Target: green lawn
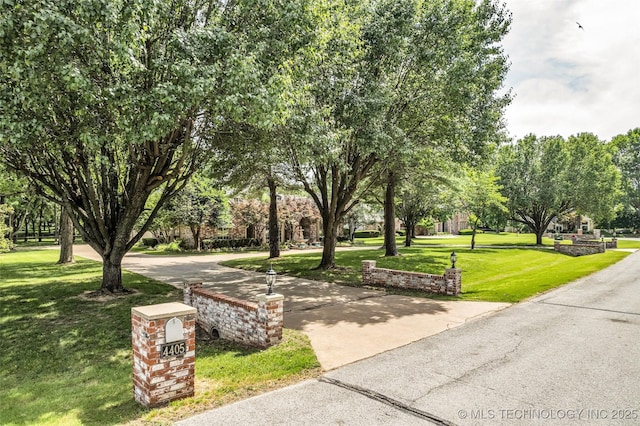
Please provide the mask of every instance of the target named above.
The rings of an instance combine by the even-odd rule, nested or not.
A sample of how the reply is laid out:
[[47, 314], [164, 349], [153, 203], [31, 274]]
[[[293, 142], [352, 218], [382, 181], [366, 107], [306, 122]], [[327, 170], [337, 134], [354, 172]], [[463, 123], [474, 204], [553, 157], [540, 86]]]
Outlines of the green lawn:
[[[476, 245], [505, 246], [535, 246], [536, 240], [535, 235], [530, 233], [520, 234], [503, 232], [499, 234], [491, 232], [479, 233], [476, 236]], [[470, 246], [471, 240], [471, 235], [442, 235], [438, 236], [419, 236], [411, 241], [413, 246], [438, 246], [442, 245], [449, 246]], [[366, 238], [356, 239], [357, 244], [369, 246], [382, 246], [383, 242], [383, 236], [376, 238]], [[553, 239], [543, 237], [543, 245], [553, 246]], [[404, 245], [404, 237], [398, 236], [396, 240], [399, 247]]]
[[[630, 253], [610, 250], [603, 254], [578, 257], [572, 257], [560, 254], [548, 249], [510, 248], [481, 248], [473, 250], [454, 247], [458, 257], [457, 267], [462, 268], [462, 295], [457, 299], [468, 300], [479, 300], [503, 302], [517, 302], [536, 294], [580, 278], [617, 262]], [[264, 271], [272, 264], [277, 273], [350, 285], [362, 285], [361, 260], [377, 260], [377, 267], [427, 273], [442, 274], [445, 268], [450, 267], [449, 258], [452, 248], [436, 247], [400, 248], [401, 256], [386, 258], [382, 250], [337, 251], [336, 262], [339, 268], [329, 271], [312, 270], [319, 264], [320, 254], [285, 255], [278, 259], [268, 260], [263, 257], [222, 262], [227, 266]]]
[[634, 240], [628, 239], [618, 239], [618, 248], [623, 249], [640, 249], [640, 239], [632, 239]]
[[[513, 233], [502, 233], [498, 234], [491, 232], [481, 233], [476, 235], [476, 246], [501, 246], [505, 247], [516, 246], [525, 246], [534, 247], [536, 242], [535, 235], [530, 233], [519, 234]], [[445, 235], [441, 236], [420, 236], [412, 240], [412, 246], [449, 246], [451, 247], [462, 246], [470, 247], [471, 239], [471, 235], [456, 235], [454, 236]], [[383, 245], [383, 237], [376, 238], [364, 238], [356, 239], [356, 245], [374, 246], [379, 247]], [[640, 248], [640, 238], [633, 240], [618, 240], [619, 248]], [[542, 242], [544, 246], [553, 246], [554, 240], [543, 236]], [[396, 237], [397, 246], [404, 246], [404, 237]], [[569, 239], [562, 241], [565, 243], [570, 243]], [[610, 237], [605, 239], [609, 241]]]
[[3, 349], [0, 353], [0, 423], [4, 425], [108, 425], [130, 423], [168, 422], [242, 397], [286, 384], [318, 373], [318, 364], [307, 337], [297, 332], [286, 329], [284, 343], [262, 352], [219, 341], [198, 341], [196, 351], [196, 397], [174, 402], [163, 409], [145, 410], [133, 400], [132, 383], [130, 308], [136, 306], [182, 300], [181, 292], [170, 286], [125, 271], [123, 278], [125, 287], [137, 290], [131, 295], [104, 300], [82, 297], [86, 293], [100, 288], [101, 264], [81, 259], [75, 265], [56, 266], [58, 251], [38, 250], [0, 254], [0, 339]]

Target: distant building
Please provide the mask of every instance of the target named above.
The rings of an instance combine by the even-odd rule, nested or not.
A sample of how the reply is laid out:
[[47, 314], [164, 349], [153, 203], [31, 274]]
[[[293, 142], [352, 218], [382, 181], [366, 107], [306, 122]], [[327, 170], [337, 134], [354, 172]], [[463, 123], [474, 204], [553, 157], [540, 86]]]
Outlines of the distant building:
[[458, 234], [462, 230], [469, 228], [469, 215], [466, 213], [456, 213], [453, 217], [443, 222], [435, 222], [433, 229], [434, 234], [441, 233]]

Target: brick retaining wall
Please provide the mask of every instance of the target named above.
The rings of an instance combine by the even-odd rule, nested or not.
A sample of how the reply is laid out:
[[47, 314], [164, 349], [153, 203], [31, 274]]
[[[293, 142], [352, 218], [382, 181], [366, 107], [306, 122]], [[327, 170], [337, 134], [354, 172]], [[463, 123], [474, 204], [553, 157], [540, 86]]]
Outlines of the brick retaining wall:
[[362, 261], [363, 281], [364, 285], [401, 288], [419, 290], [437, 294], [454, 295], [459, 295], [461, 292], [461, 269], [453, 268], [446, 269], [444, 275], [439, 275], [402, 271], [380, 268], [376, 268], [376, 261]]
[[587, 245], [604, 244], [607, 250], [608, 249], [616, 249], [617, 247], [617, 238], [616, 240], [615, 238], [610, 241], [587, 240], [584, 239], [575, 241], [574, 244], [579, 245]]
[[278, 294], [268, 295], [259, 295], [257, 303], [242, 300], [202, 288], [202, 283], [184, 284], [184, 303], [197, 309], [196, 321], [208, 332], [213, 334], [217, 333], [220, 338], [262, 348], [278, 345], [282, 338], [283, 316], [283, 304], [284, 296]]

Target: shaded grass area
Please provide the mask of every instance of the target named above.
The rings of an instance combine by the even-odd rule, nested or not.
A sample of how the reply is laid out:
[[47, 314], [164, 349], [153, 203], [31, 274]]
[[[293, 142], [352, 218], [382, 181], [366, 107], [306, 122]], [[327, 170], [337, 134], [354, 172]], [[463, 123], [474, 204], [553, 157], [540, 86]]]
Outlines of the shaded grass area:
[[131, 295], [101, 299], [85, 296], [100, 287], [102, 267], [100, 263], [79, 259], [75, 265], [55, 265], [59, 253], [54, 250], [12, 252], [0, 255], [0, 340], [4, 348], [0, 352], [0, 423], [8, 425], [75, 425], [106, 425], [130, 423], [168, 422], [249, 394], [256, 393], [317, 373], [318, 363], [308, 340], [297, 332], [286, 330], [284, 343], [265, 352], [220, 341], [198, 341], [196, 351], [196, 396], [156, 410], [146, 410], [133, 400], [130, 311], [132, 307], [181, 300], [181, 292], [173, 287], [127, 272], [123, 274], [124, 286], [136, 291]]
[[[457, 298], [440, 296], [438, 298], [503, 302], [517, 302], [541, 292], [554, 288], [609, 266], [625, 257], [630, 253], [615, 251], [608, 251], [603, 254], [578, 257], [570, 257], [548, 249], [504, 248], [482, 248], [473, 250], [455, 247], [458, 258], [457, 267], [462, 269], [462, 295]], [[322, 257], [318, 254], [288, 255], [278, 259], [254, 258], [221, 262], [228, 266], [265, 272], [271, 263], [278, 273], [316, 280], [356, 286], [362, 285], [361, 260], [377, 260], [377, 267], [400, 270], [437, 274], [443, 274], [445, 269], [450, 267], [449, 258], [452, 248], [428, 247], [400, 248], [401, 257], [385, 257], [382, 250], [340, 251], [336, 253], [337, 269], [328, 271], [314, 270]], [[404, 294], [409, 292], [388, 290]]]

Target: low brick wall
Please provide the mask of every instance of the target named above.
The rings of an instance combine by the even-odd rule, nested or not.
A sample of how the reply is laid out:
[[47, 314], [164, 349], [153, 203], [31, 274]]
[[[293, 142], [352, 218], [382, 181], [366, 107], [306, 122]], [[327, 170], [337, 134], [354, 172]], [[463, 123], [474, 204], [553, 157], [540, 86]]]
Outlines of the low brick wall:
[[265, 348], [276, 345], [281, 341], [283, 324], [283, 304], [284, 296], [278, 294], [257, 296], [258, 302], [250, 302], [210, 291], [202, 287], [202, 283], [184, 284], [184, 303], [197, 309], [196, 322], [208, 332], [223, 339], [261, 348]]
[[610, 241], [588, 240], [576, 240], [573, 244], [580, 245], [589, 245], [604, 244], [605, 248], [608, 249], [616, 249], [617, 247], [617, 238], [616, 240], [615, 238]]
[[364, 285], [401, 288], [419, 290], [437, 294], [452, 295], [459, 295], [461, 292], [461, 269], [453, 268], [446, 269], [444, 275], [437, 275], [402, 271], [380, 268], [376, 268], [376, 261], [362, 261], [363, 281]]
[[590, 244], [583, 242], [570, 245], [566, 244], [560, 244], [557, 240], [554, 244], [554, 250], [564, 254], [577, 257], [578, 256], [588, 255], [600, 253], [605, 253], [605, 245], [601, 242]]

